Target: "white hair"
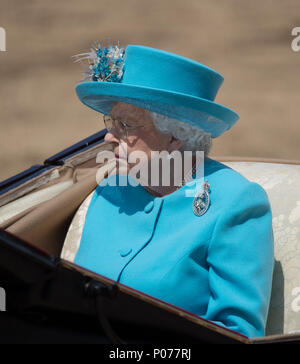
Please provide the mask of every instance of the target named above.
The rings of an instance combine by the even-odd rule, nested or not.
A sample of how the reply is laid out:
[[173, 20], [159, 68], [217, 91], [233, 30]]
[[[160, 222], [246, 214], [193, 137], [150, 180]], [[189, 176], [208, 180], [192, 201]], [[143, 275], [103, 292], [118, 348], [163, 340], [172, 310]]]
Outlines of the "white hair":
[[194, 127], [188, 124], [155, 112], [150, 111], [150, 115], [157, 130], [163, 133], [169, 133], [178, 140], [182, 141], [182, 145], [179, 149], [182, 151], [190, 151], [194, 152], [199, 151], [204, 151], [204, 155], [207, 156], [209, 153], [212, 146], [212, 140], [211, 135], [205, 132], [201, 128]]

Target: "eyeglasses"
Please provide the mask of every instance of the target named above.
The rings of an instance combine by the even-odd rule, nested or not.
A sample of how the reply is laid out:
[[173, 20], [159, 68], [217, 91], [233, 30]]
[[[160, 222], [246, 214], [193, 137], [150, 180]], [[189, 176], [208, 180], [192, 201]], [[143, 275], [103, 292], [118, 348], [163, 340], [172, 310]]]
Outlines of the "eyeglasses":
[[113, 128], [117, 131], [120, 136], [126, 136], [127, 139], [128, 137], [128, 132], [131, 132], [139, 128], [143, 127], [143, 125], [130, 125], [125, 122], [120, 120], [114, 119], [107, 115], [103, 115], [103, 120], [106, 128], [109, 133]]

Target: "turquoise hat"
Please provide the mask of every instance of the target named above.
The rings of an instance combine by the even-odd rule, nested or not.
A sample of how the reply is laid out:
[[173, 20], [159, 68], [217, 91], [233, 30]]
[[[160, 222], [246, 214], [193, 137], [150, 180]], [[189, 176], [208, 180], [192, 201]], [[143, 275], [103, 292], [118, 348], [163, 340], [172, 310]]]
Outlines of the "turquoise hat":
[[88, 77], [76, 86], [76, 93], [83, 104], [103, 114], [109, 114], [114, 102], [118, 101], [135, 105], [167, 116], [200, 128], [215, 138], [231, 128], [240, 117], [237, 113], [226, 107], [214, 102], [217, 93], [224, 79], [219, 73], [204, 65], [182, 56], [161, 50], [139, 45], [129, 45], [125, 48], [117, 46], [101, 47], [99, 43], [88, 53], [83, 53], [75, 56], [77, 61], [88, 60], [89, 64], [86, 73]]

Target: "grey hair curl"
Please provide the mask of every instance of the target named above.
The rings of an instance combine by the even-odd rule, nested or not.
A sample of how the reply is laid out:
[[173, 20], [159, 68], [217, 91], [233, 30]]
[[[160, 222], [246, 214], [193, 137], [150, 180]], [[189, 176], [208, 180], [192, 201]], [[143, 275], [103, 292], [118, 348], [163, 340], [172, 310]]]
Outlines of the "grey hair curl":
[[150, 115], [157, 130], [163, 133], [170, 133], [174, 137], [182, 142], [180, 149], [182, 151], [190, 151], [194, 152], [199, 151], [204, 151], [204, 155], [207, 156], [209, 153], [212, 146], [212, 140], [211, 135], [205, 132], [201, 128], [194, 127], [188, 124], [155, 112], [150, 111]]

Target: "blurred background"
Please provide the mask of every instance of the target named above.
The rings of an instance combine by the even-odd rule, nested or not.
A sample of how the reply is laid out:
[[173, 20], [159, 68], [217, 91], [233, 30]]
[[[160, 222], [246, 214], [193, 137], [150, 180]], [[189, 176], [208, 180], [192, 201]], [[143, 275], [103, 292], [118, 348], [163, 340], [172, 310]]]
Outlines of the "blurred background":
[[233, 128], [214, 141], [211, 157], [228, 156], [274, 158], [300, 160], [300, 122], [298, 114], [299, 107], [300, 53], [292, 50], [291, 43], [294, 38], [291, 34], [293, 28], [300, 25], [300, 0], [253, 0], [249, 1], [235, 0], [86, 0], [82, 1], [18, 0], [1, 0], [0, 11], [0, 26], [6, 30], [6, 52], [0, 52], [0, 130], [0, 180], [5, 179], [37, 163], [43, 163], [44, 159], [102, 129], [103, 125], [99, 114], [80, 103], [75, 94], [74, 85], [83, 78], [82, 67], [71, 59], [72, 55], [88, 51], [94, 40], [104, 41], [110, 38], [114, 42], [119, 40], [121, 45], [139, 44], [162, 49], [191, 58], [214, 69], [223, 75], [225, 80], [217, 96], [216, 101], [238, 112], [241, 118]]

